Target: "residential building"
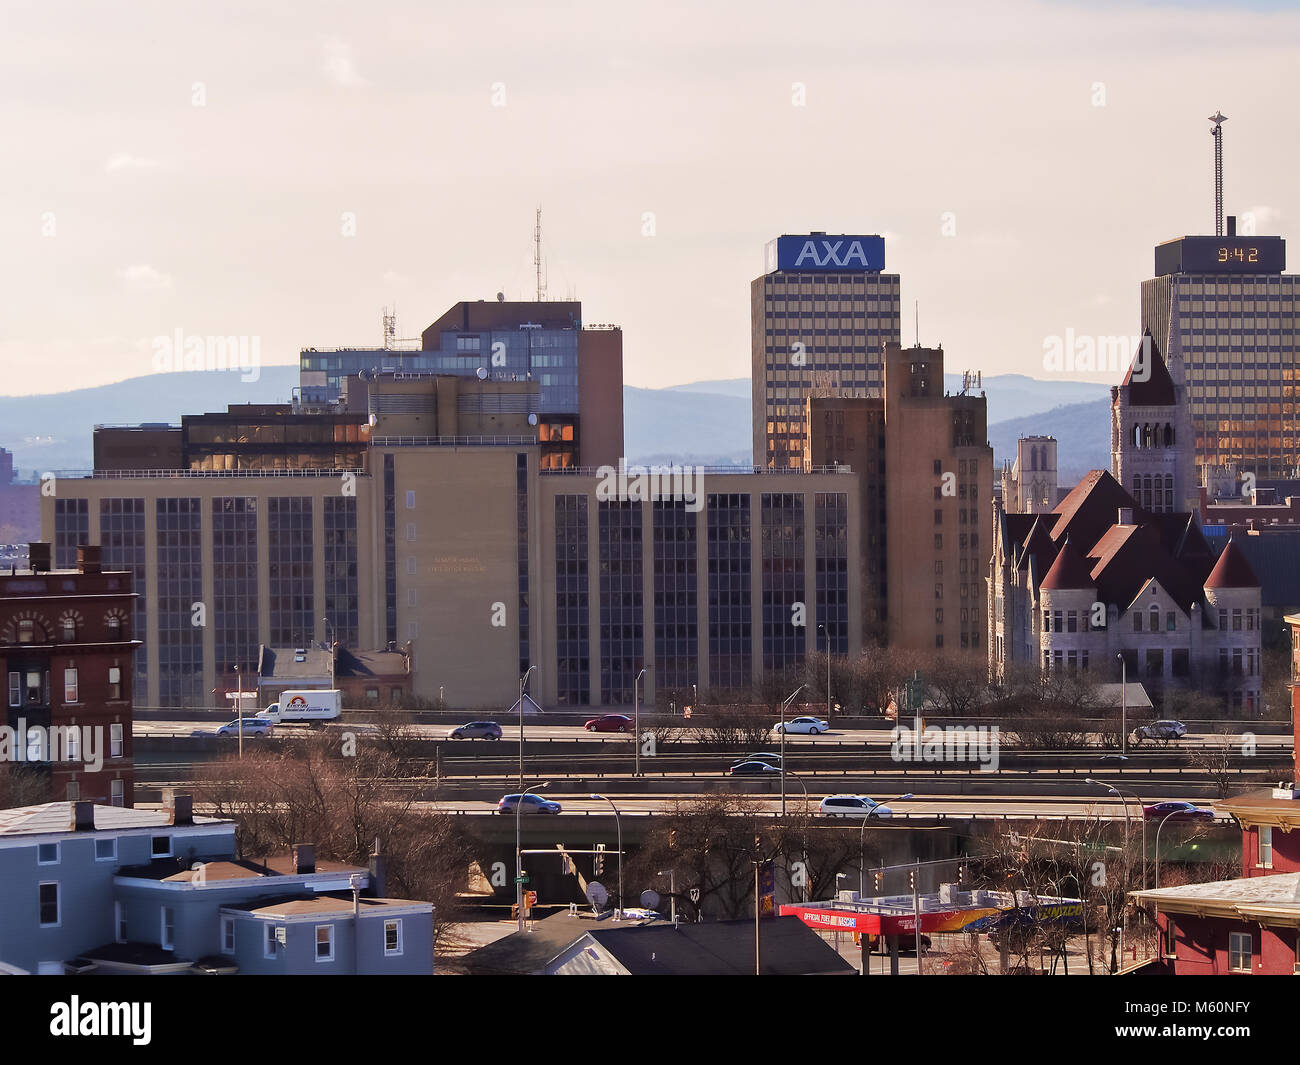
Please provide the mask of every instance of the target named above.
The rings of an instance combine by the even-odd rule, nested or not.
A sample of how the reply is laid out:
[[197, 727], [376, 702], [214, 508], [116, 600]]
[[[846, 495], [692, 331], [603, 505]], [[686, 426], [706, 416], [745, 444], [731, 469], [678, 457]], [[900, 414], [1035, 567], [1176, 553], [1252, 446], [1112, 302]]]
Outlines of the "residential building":
[[50, 545], [35, 542], [30, 547], [31, 572], [0, 574], [0, 668], [7, 677], [6, 751], [0, 760], [25, 764], [46, 778], [49, 797], [130, 806], [132, 802], [133, 654], [142, 642], [133, 626], [132, 610], [136, 597], [130, 573], [102, 568], [99, 546], [77, 546], [75, 569], [50, 569]]
[[236, 858], [234, 821], [194, 814], [190, 797], [180, 796], [164, 811], [122, 810], [86, 802], [59, 802], [0, 811], [0, 884], [6, 886], [0, 920], [0, 963], [31, 973], [165, 974], [169, 973], [336, 974], [428, 974], [432, 972], [433, 917], [430, 903], [384, 897], [384, 857], [375, 854], [367, 868], [316, 859], [314, 847], [300, 844], [288, 854], [255, 861]]
[[767, 245], [765, 272], [751, 283], [752, 421], [754, 465], [778, 470], [801, 467], [807, 429], [805, 401], [810, 393], [877, 397], [884, 383], [884, 345], [900, 343], [900, 276], [885, 272], [884, 242], [882, 237], [814, 234], [782, 236]]

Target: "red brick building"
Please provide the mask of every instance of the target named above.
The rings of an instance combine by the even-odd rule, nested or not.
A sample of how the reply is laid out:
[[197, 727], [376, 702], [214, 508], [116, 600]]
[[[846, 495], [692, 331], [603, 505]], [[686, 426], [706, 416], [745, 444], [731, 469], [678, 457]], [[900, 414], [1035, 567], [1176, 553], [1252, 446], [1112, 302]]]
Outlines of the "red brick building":
[[7, 679], [6, 719], [0, 733], [0, 760], [34, 770], [48, 780], [49, 798], [131, 806], [133, 783], [132, 738], [132, 660], [140, 642], [130, 630], [135, 596], [129, 572], [101, 572], [100, 547], [80, 547], [77, 570], [50, 571], [50, 545], [33, 543], [28, 572], [0, 574], [0, 670]]
[[1218, 811], [1234, 816], [1242, 826], [1242, 876], [1238, 879], [1132, 893], [1139, 904], [1154, 906], [1161, 945], [1161, 970], [1176, 975], [1289, 975], [1300, 972], [1300, 830], [1300, 793], [1289, 787], [1246, 794], [1216, 804]]

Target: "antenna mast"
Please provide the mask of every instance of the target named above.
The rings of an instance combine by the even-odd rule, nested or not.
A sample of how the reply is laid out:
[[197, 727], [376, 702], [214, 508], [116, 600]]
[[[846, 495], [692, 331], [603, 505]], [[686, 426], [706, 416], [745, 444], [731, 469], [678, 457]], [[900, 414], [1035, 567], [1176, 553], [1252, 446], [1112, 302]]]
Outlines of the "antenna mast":
[[391, 312], [387, 307], [383, 308], [382, 318], [383, 326], [384, 349], [390, 349], [396, 337], [396, 315], [395, 304]]
[[1215, 220], [1215, 236], [1224, 236], [1223, 175], [1223, 159], [1222, 124], [1228, 118], [1217, 111], [1215, 115], [1208, 117], [1214, 125], [1211, 134], [1214, 139]]
[[539, 205], [536, 210], [534, 237], [534, 263], [536, 275], [536, 302], [542, 302], [545, 298], [546, 285], [543, 279], [543, 262], [541, 252], [541, 208]]

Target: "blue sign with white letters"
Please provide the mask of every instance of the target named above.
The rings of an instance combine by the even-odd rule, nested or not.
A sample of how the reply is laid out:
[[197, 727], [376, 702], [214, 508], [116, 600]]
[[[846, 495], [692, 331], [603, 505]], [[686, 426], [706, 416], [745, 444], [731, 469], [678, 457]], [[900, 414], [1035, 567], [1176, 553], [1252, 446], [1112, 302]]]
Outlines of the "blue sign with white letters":
[[783, 235], [768, 244], [767, 251], [767, 271], [842, 271], [881, 272], [885, 265], [884, 238], [878, 235], [833, 235], [815, 233], [804, 235]]

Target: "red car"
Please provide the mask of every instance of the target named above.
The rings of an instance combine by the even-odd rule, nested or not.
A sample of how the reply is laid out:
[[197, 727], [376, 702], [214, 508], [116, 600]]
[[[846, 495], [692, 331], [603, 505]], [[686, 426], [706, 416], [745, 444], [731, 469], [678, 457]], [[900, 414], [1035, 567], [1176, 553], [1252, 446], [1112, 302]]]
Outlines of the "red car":
[[590, 732], [613, 732], [624, 733], [630, 731], [633, 725], [632, 719], [624, 715], [612, 714], [588, 720], [585, 724], [585, 729]]
[[1213, 821], [1217, 815], [1213, 810], [1196, 806], [1192, 803], [1180, 801], [1167, 801], [1144, 807], [1144, 816], [1146, 820], [1163, 820], [1166, 816], [1171, 820]]

